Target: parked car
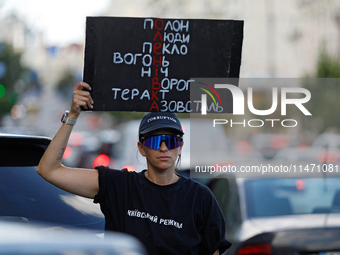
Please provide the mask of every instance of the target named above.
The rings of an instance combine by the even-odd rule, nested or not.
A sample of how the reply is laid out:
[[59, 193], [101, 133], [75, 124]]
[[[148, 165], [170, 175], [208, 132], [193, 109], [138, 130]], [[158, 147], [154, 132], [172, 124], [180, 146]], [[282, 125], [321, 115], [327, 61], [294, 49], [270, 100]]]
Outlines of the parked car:
[[300, 164], [303, 163], [316, 163], [314, 164], [324, 163], [337, 164], [340, 160], [340, 135], [331, 133], [323, 133], [318, 136], [314, 141], [311, 146], [293, 147], [284, 148], [277, 153], [273, 159], [273, 163], [274, 162], [281, 164], [296, 162]]
[[11, 254], [20, 255], [80, 255], [95, 255], [99, 254], [104, 255], [146, 255], [145, 249], [137, 239], [128, 235], [119, 233], [106, 233], [104, 238], [100, 238], [94, 234], [79, 232], [74, 230], [71, 232], [59, 229], [43, 228], [40, 226], [15, 223], [5, 223], [0, 220], [0, 255], [7, 255]]
[[106, 165], [114, 168], [113, 149], [114, 145], [119, 138], [119, 132], [113, 129], [105, 129], [97, 132], [75, 132], [71, 133], [69, 141], [63, 156], [63, 164], [70, 167], [89, 168], [94, 168], [99, 165]]
[[294, 144], [295, 139], [287, 135], [271, 133], [259, 133], [254, 135], [253, 135], [250, 140], [254, 150], [256, 150], [261, 154], [263, 158], [269, 160], [273, 158], [279, 151], [286, 148], [295, 146], [295, 142]]
[[316, 147], [323, 148], [329, 150], [340, 150], [340, 135], [336, 133], [322, 133], [316, 138], [312, 145], [312, 147]]
[[340, 178], [322, 178], [324, 173], [320, 173], [318, 178], [299, 177], [293, 178], [282, 177], [270, 178], [241, 178], [231, 174], [223, 174], [213, 179], [207, 184], [215, 196], [220, 206], [226, 221], [226, 238], [232, 242], [232, 246], [226, 254], [246, 255], [244, 254], [273, 255], [277, 254], [294, 255], [303, 254], [314, 255], [339, 254], [340, 250], [340, 198]]
[[14, 135], [0, 134], [0, 219], [14, 221], [28, 222], [28, 224], [36, 222], [44, 222], [54, 226], [70, 229], [76, 227], [85, 230], [92, 230], [102, 234], [104, 230], [104, 217], [100, 210], [99, 205], [93, 203], [92, 200], [71, 194], [58, 188], [44, 180], [36, 171], [36, 167], [39, 163], [40, 159], [50, 142], [50, 138], [45, 137]]

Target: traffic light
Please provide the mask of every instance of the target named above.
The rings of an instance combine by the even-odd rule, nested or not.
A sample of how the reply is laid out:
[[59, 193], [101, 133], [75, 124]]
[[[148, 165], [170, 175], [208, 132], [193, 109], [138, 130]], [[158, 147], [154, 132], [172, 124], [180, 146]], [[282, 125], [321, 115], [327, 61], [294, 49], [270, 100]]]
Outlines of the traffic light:
[[6, 91], [6, 87], [5, 89], [4, 85], [0, 84], [0, 98], [1, 98], [5, 95]]

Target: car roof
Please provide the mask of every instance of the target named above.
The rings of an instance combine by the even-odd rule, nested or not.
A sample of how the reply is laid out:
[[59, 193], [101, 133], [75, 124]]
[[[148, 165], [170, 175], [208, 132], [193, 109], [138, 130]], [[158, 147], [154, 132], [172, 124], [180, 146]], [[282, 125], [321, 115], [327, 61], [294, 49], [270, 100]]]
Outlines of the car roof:
[[56, 254], [112, 254], [116, 255], [125, 254], [132, 254], [139, 255], [146, 254], [143, 246], [137, 239], [131, 236], [121, 233], [112, 232], [105, 234], [105, 238], [99, 237], [92, 233], [88, 233], [78, 232], [77, 230], [71, 231], [65, 230], [61, 228], [42, 228], [45, 226], [2, 222], [0, 220], [0, 254]]

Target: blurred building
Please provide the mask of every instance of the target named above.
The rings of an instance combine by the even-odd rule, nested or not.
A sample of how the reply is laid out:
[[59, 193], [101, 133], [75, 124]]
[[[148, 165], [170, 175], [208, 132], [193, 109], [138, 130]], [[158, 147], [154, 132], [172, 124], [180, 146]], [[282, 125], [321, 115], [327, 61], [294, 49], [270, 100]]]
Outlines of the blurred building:
[[23, 51], [25, 47], [25, 41], [32, 35], [31, 32], [27, 26], [14, 14], [10, 14], [2, 19], [0, 23], [0, 41], [6, 43], [13, 45], [14, 50], [17, 51]]
[[[67, 73], [74, 75], [74, 79], [80, 80], [81, 78], [84, 45], [82, 43], [69, 45], [65, 47], [46, 47], [43, 40], [43, 34], [30, 28], [20, 17], [14, 14], [10, 14], [0, 19], [0, 43], [6, 43], [12, 45], [14, 50], [22, 55], [21, 61], [23, 65], [33, 71], [42, 89], [38, 94], [36, 91], [31, 90], [21, 93], [17, 103], [24, 114], [17, 118], [9, 116], [2, 120], [2, 124], [8, 126], [24, 126], [33, 130], [43, 129], [47, 130], [51, 129], [54, 130], [60, 125], [61, 105], [65, 105], [65, 109], [69, 108], [70, 98], [65, 98], [55, 93], [55, 89], [58, 83], [64, 76]], [[23, 86], [28, 88], [28, 83]]]
[[[111, 0], [109, 8], [101, 15], [108, 16], [151, 17], [172, 18], [236, 19], [245, 20], [241, 73], [241, 78], [278, 77], [301, 77], [308, 73], [313, 73], [322, 47], [331, 55], [335, 57], [340, 61], [340, 0], [208, 0], [140, 0], [118, 1]], [[84, 40], [65, 47], [48, 47], [44, 44], [43, 35], [38, 31], [33, 31], [28, 24], [13, 14], [0, 18], [0, 42], [7, 42], [12, 44], [15, 50], [22, 52], [23, 56], [22, 60], [24, 64], [36, 72], [39, 80], [43, 87], [42, 93], [32, 111], [27, 112], [27, 118], [21, 120], [22, 124], [34, 127], [37, 125], [37, 119], [41, 120], [53, 130], [60, 125], [61, 109], [69, 107], [69, 99], [54, 93], [55, 88], [66, 73], [74, 75], [75, 82], [81, 80], [84, 56]]]
[[[340, 60], [340, 0], [288, 0], [284, 1], [274, 0], [171, 0], [158, 1], [154, 0], [141, 0], [115, 1], [111, 0], [110, 7], [101, 15], [112, 16], [182, 18], [240, 19], [245, 21], [243, 50], [241, 72], [241, 77], [300, 77], [314, 70], [321, 47], [325, 47], [328, 52]], [[38, 72], [42, 82], [49, 86], [54, 86], [66, 70], [81, 74], [83, 61], [83, 41], [68, 47], [52, 47], [46, 48], [43, 44], [41, 33], [36, 34], [13, 14], [0, 20], [0, 41], [12, 42], [15, 49], [23, 51], [24, 55], [23, 61]]]
[[298, 5], [300, 20], [295, 26], [296, 32], [296, 36], [298, 39], [298, 52], [300, 53], [297, 58], [303, 58], [304, 65], [307, 70], [313, 70], [315, 67], [316, 60], [323, 46], [328, 53], [340, 62], [340, 0], [334, 0], [319, 1], [315, 0], [297, 0]]
[[332, 56], [337, 56], [340, 62], [340, 0], [213, 0], [166, 0], [162, 1], [150, 0], [111, 1], [111, 6], [104, 15], [113, 16], [152, 17], [183, 18], [239, 19], [245, 21], [243, 50], [241, 72], [241, 77], [293, 77], [297, 78], [314, 71], [320, 50], [323, 46]]

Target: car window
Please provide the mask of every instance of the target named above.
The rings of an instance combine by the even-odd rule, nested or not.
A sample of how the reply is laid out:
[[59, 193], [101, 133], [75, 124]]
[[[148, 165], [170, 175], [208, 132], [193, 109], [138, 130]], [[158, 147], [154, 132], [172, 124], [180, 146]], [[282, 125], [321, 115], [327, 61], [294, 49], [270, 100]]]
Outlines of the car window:
[[1, 157], [0, 162], [0, 166], [37, 166], [41, 158], [50, 142], [49, 138], [39, 137], [33, 137], [21, 136], [15, 137], [7, 136], [3, 136], [2, 137], [0, 133], [0, 153]]
[[104, 218], [96, 204], [92, 204], [92, 200], [73, 195], [58, 188], [47, 182], [36, 173], [36, 167], [0, 167], [0, 217], [11, 216], [23, 217], [27, 218], [29, 223], [33, 221], [53, 222], [54, 225], [65, 227], [78, 227], [95, 230], [104, 230]]
[[295, 179], [279, 179], [250, 179], [245, 181], [244, 185], [246, 197], [247, 211], [249, 217], [261, 217], [285, 215], [323, 213], [339, 213], [340, 205], [340, 178], [327, 178], [321, 179], [317, 178]]

